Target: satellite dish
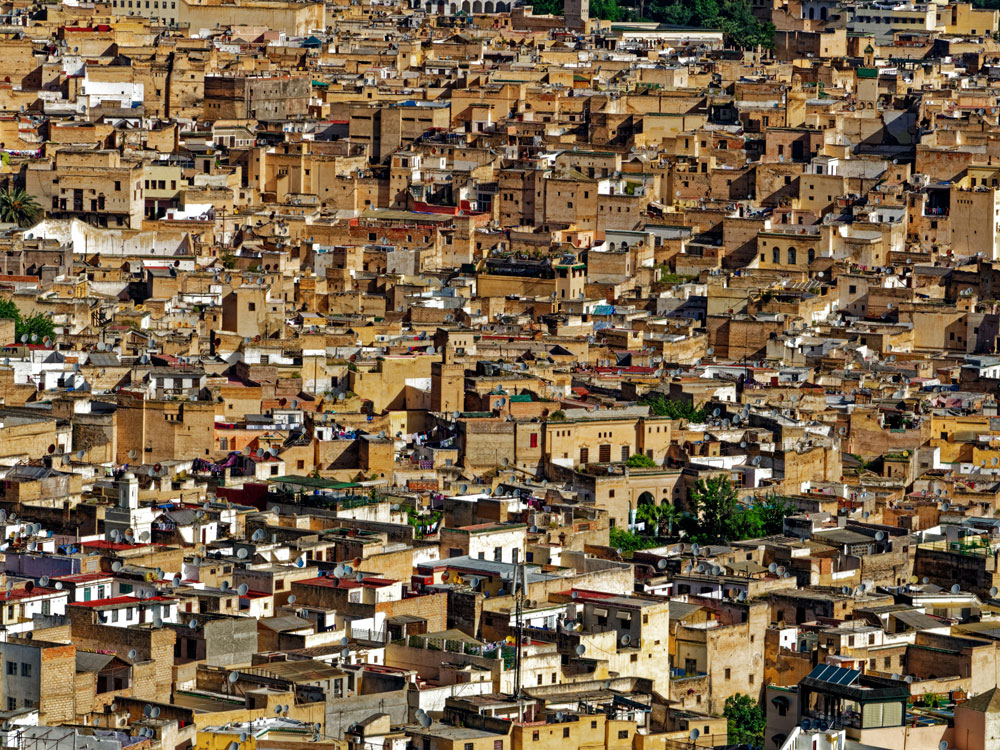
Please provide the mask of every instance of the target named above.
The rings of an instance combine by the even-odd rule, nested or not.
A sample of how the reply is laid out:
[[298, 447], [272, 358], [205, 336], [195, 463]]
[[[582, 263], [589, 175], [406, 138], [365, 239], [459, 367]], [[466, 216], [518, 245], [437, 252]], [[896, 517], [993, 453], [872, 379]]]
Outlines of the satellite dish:
[[236, 683], [239, 679], [239, 673], [235, 671], [229, 673], [228, 678], [227, 677], [229, 683], [232, 684]]
[[47, 587], [49, 584], [50, 580], [48, 576], [42, 576], [39, 581], [39, 585], [43, 587]]
[[131, 649], [128, 653], [128, 658], [131, 660], [135, 660], [137, 655], [137, 653], [136, 649]]
[[885, 533], [881, 531], [878, 531], [875, 536], [876, 541], [883, 541], [885, 538]]
[[289, 604], [294, 604], [297, 598], [294, 594], [289, 596], [288, 601]]
[[112, 571], [116, 573], [120, 571], [122, 567], [122, 563], [117, 560], [112, 563], [111, 569], [112, 567]]
[[252, 541], [259, 542], [265, 539], [266, 535], [263, 529], [258, 529], [253, 533], [252, 537]]
[[158, 707], [153, 707], [153, 708], [151, 712], [151, 718], [156, 719], [160, 715], [161, 709]]
[[693, 741], [697, 740], [700, 735], [700, 731], [696, 728], [692, 728], [689, 733], [689, 738]]
[[237, 586], [237, 592], [239, 596], [245, 596], [248, 591], [248, 585], [244, 583]]
[[188, 625], [189, 629], [197, 629], [198, 625], [198, 623], [197, 619], [193, 618], [189, 620]]
[[241, 547], [237, 551], [237, 557], [240, 559], [246, 559], [249, 553], [246, 548]]
[[957, 594], [961, 592], [961, 586], [957, 583], [952, 586], [950, 590], [952, 594]]
[[582, 656], [586, 653], [586, 648], [583, 644], [579, 644], [576, 648], [575, 651], [577, 655], [578, 656]]

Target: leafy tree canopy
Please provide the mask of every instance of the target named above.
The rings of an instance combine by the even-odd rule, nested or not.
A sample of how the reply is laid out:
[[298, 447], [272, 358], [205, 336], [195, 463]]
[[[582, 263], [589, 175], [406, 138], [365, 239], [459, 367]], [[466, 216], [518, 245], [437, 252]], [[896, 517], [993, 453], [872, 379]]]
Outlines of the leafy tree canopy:
[[657, 468], [657, 465], [655, 461], [644, 453], [637, 453], [632, 455], [627, 459], [626, 464], [628, 467], [635, 468]]
[[609, 531], [609, 546], [619, 549], [623, 552], [633, 552], [658, 546], [659, 543], [654, 539], [636, 534], [620, 527], [612, 527]]
[[50, 337], [54, 336], [54, 326], [51, 320], [39, 314], [34, 314], [26, 318], [22, 317], [21, 313], [14, 302], [10, 300], [0, 300], [0, 319], [13, 319], [15, 323], [15, 336], [19, 341], [23, 335], [27, 335], [30, 342], [42, 341], [46, 336]]
[[764, 713], [759, 703], [748, 695], [738, 693], [727, 698], [725, 702], [723, 714], [727, 718], [728, 744], [747, 744], [753, 746], [762, 746], [764, 742], [764, 735], [766, 724]]
[[703, 421], [706, 415], [704, 409], [696, 409], [692, 404], [673, 400], [668, 398], [662, 394], [649, 394], [642, 402], [650, 407], [651, 413], [656, 416], [664, 416], [673, 419], [685, 419], [689, 421], [698, 423]]
[[737, 490], [727, 476], [718, 475], [698, 482], [689, 494], [689, 504], [692, 515], [688, 522], [688, 536], [691, 541], [702, 543], [722, 543], [762, 537], [782, 533], [784, 518], [794, 512], [794, 508], [783, 498], [773, 497], [746, 504], [740, 501]]

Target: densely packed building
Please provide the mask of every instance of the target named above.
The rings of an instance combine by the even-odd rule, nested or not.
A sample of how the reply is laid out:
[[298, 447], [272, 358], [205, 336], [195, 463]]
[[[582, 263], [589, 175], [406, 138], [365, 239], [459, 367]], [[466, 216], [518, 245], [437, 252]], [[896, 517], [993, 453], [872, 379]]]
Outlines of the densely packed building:
[[515, 0], [72, 0], [4, 4], [0, 24], [0, 745], [13, 750], [784, 750], [996, 750], [1000, 744], [1000, 12], [985, 4], [810, 1], [525, 5]]

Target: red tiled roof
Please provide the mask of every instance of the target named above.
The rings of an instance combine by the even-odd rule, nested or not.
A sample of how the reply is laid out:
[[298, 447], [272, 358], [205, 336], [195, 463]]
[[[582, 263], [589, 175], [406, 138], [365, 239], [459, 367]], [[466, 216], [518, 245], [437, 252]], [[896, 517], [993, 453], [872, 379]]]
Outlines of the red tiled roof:
[[92, 608], [133, 604], [141, 604], [145, 602], [153, 602], [176, 601], [173, 597], [166, 597], [158, 596], [145, 599], [129, 596], [119, 596], [110, 598], [81, 602], [73, 602], [68, 606], [79, 606]]

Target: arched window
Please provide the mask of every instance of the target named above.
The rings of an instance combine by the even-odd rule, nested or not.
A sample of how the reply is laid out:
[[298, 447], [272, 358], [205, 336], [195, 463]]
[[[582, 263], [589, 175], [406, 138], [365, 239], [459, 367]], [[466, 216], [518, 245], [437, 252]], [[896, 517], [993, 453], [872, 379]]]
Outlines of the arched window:
[[812, 264], [815, 259], [815, 248], [809, 248], [807, 252], [807, 260], [809, 264]]
[[780, 248], [776, 247], [772, 250], [772, 262], [775, 264], [780, 264], [781, 261], [780, 256]]
[[787, 251], [787, 261], [789, 265], [795, 265], [797, 262], [797, 253], [796, 248], [790, 247]]

